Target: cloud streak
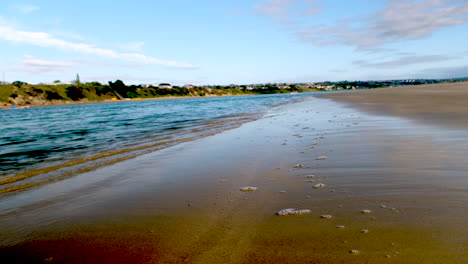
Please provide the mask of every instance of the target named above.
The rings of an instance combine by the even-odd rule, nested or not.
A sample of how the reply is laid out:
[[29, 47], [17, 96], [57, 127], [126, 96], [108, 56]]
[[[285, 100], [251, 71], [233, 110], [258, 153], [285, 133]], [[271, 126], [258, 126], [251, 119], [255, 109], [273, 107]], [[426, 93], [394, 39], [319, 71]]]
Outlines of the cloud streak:
[[13, 4], [11, 7], [19, 11], [24, 14], [28, 14], [32, 12], [36, 11], [40, 9], [38, 6], [23, 4], [19, 4]]
[[265, 0], [263, 3], [255, 6], [255, 11], [260, 14], [264, 15], [271, 18], [279, 23], [288, 25], [300, 23], [297, 19], [292, 18], [300, 18], [306, 16], [311, 16], [317, 14], [321, 12], [321, 8], [314, 6], [317, 1], [313, 0]]
[[416, 64], [438, 62], [456, 59], [455, 57], [438, 55], [415, 55], [411, 56], [406, 56], [391, 60], [379, 62], [371, 62], [364, 60], [357, 60], [352, 63], [361, 67], [372, 68], [390, 68], [406, 66]]
[[73, 42], [65, 40], [44, 32], [35, 32], [18, 30], [8, 25], [0, 20], [0, 39], [10, 42], [17, 43], [28, 44], [37, 46], [57, 49], [65, 51], [70, 51], [83, 54], [87, 54], [109, 59], [116, 59], [138, 63], [160, 65], [173, 68], [186, 69], [196, 69], [194, 65], [182, 62], [161, 59], [138, 53], [123, 53], [110, 49], [100, 48], [90, 44]]
[[55, 61], [38, 59], [28, 55], [25, 55], [22, 59], [19, 65], [11, 68], [11, 70], [27, 72], [34, 73], [48, 73], [52, 72], [63, 71], [73, 68], [75, 64], [67, 62], [61, 61]]
[[[468, 2], [464, 0], [385, 0], [387, 7], [366, 16], [345, 19], [329, 24], [317, 24], [307, 27], [305, 23], [298, 23], [291, 32], [301, 40], [318, 46], [341, 45], [355, 47], [359, 50], [368, 50], [377, 48], [387, 43], [425, 38], [437, 31], [446, 28], [468, 23]], [[301, 0], [270, 0], [262, 5], [255, 6], [257, 11], [279, 21], [290, 21], [294, 14], [290, 7]], [[313, 7], [308, 11], [303, 12], [305, 16], [313, 15], [319, 12], [318, 7]]]

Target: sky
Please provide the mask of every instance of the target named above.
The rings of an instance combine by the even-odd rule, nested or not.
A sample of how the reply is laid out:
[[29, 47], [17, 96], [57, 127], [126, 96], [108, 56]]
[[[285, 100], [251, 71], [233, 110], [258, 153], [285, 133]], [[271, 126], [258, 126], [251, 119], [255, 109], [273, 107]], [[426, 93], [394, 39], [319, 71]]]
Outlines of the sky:
[[93, 0], [68, 1], [58, 0], [1, 0], [0, 5], [0, 71], [5, 81], [21, 80], [29, 83], [52, 82], [56, 80], [73, 81], [78, 73], [82, 82], [95, 81], [105, 83], [119, 79], [128, 84], [146, 84], [169, 83], [178, 85], [189, 84], [199, 85], [337, 81], [468, 77], [468, 0], [210, 0]]

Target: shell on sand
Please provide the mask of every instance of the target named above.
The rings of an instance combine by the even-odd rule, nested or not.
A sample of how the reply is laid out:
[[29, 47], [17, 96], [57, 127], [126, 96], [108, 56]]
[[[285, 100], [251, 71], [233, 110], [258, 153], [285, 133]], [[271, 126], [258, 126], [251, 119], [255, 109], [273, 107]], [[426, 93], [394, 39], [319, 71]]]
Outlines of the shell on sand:
[[325, 187], [326, 185], [322, 183], [317, 183], [319, 184], [315, 184], [314, 187], [316, 189], [320, 189]]
[[303, 209], [297, 210], [294, 208], [286, 208], [288, 209], [283, 209], [277, 212], [276, 211], [276, 215], [282, 216], [293, 215], [303, 215], [310, 214], [311, 212], [311, 210], [307, 209]]
[[325, 156], [324, 156], [320, 156], [315, 159], [317, 160], [325, 160], [329, 158]]
[[365, 209], [360, 212], [363, 214], [370, 214], [372, 211], [368, 209]]
[[361, 233], [369, 233], [369, 230], [367, 229], [363, 229], [362, 228]]
[[246, 192], [250, 192], [257, 191], [258, 189], [258, 187], [255, 187], [250, 186], [246, 187], [242, 187], [241, 186], [240, 191]]
[[355, 249], [348, 251], [352, 254], [357, 254], [360, 252], [358, 250]]
[[330, 219], [334, 217], [331, 215], [321, 215], [320, 218], [326, 219]]
[[297, 164], [292, 167], [294, 168], [304, 168], [304, 165], [300, 164]]

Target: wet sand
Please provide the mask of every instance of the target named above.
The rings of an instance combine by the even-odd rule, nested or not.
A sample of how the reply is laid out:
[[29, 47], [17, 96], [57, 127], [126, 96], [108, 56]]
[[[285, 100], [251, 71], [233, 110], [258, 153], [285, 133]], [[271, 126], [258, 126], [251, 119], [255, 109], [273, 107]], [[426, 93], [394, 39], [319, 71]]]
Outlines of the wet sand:
[[[0, 259], [5, 263], [416, 263], [466, 263], [468, 259], [468, 209], [468, 139], [465, 127], [423, 121], [410, 112], [378, 112], [358, 105], [370, 98], [388, 97], [389, 90], [379, 90], [333, 95], [340, 100], [362, 94], [362, 99], [343, 104], [329, 99], [319, 98], [274, 108], [261, 119], [213, 136], [181, 144], [56, 182], [0, 198]], [[286, 208], [311, 209], [310, 215], [276, 216], [276, 211]], [[257, 191], [243, 192], [239, 188], [248, 186], [258, 187]], [[453, 125], [462, 122], [459, 116], [451, 115]], [[313, 189], [317, 183], [325, 183], [325, 188]], [[424, 101], [428, 106], [436, 103], [428, 98]], [[401, 94], [399, 90], [391, 95], [397, 97]], [[332, 215], [330, 220], [320, 215]]]
[[327, 94], [319, 95], [328, 98], [345, 103], [363, 110], [384, 115], [393, 115], [401, 117], [411, 118], [415, 121], [439, 125], [464, 128], [468, 127], [468, 82], [457, 82], [455, 83], [448, 83], [397, 87], [359, 91], [358, 93]]

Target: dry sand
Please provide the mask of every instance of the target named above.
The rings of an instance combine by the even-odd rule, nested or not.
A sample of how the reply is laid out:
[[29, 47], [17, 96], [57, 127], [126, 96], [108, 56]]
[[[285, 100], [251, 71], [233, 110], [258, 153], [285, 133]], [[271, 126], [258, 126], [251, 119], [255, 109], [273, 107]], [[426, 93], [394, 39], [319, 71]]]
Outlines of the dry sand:
[[[303, 102], [275, 108], [263, 118], [217, 135], [185, 143], [44, 186], [0, 198], [1, 263], [416, 263], [467, 263], [468, 259], [468, 173], [468, 137], [462, 115], [453, 115], [450, 107], [439, 107], [439, 114], [447, 113], [442, 122], [420, 119], [420, 113], [433, 111], [432, 105], [442, 104], [438, 97], [427, 97], [421, 102], [406, 95], [434, 89], [430, 86], [414, 92], [400, 88], [330, 95], [335, 100], [352, 102], [344, 105], [328, 99], [316, 98]], [[276, 211], [286, 208], [311, 209], [308, 215], [276, 216]], [[366, 111], [380, 110], [374, 114], [361, 111], [367, 100], [386, 107], [365, 107]], [[239, 189], [246, 186], [259, 187], [255, 192], [243, 192]], [[413, 102], [426, 107], [420, 111], [414, 110]], [[457, 103], [462, 90], [453, 88]], [[323, 182], [325, 187], [318, 190], [312, 187]], [[468, 114], [468, 110], [458, 107], [459, 113]], [[332, 219], [322, 219], [320, 215], [331, 215]], [[316, 160], [321, 156], [327, 156], [326, 160]], [[303, 164], [302, 168], [293, 168], [297, 164]], [[400, 105], [392, 111], [394, 103]]]

